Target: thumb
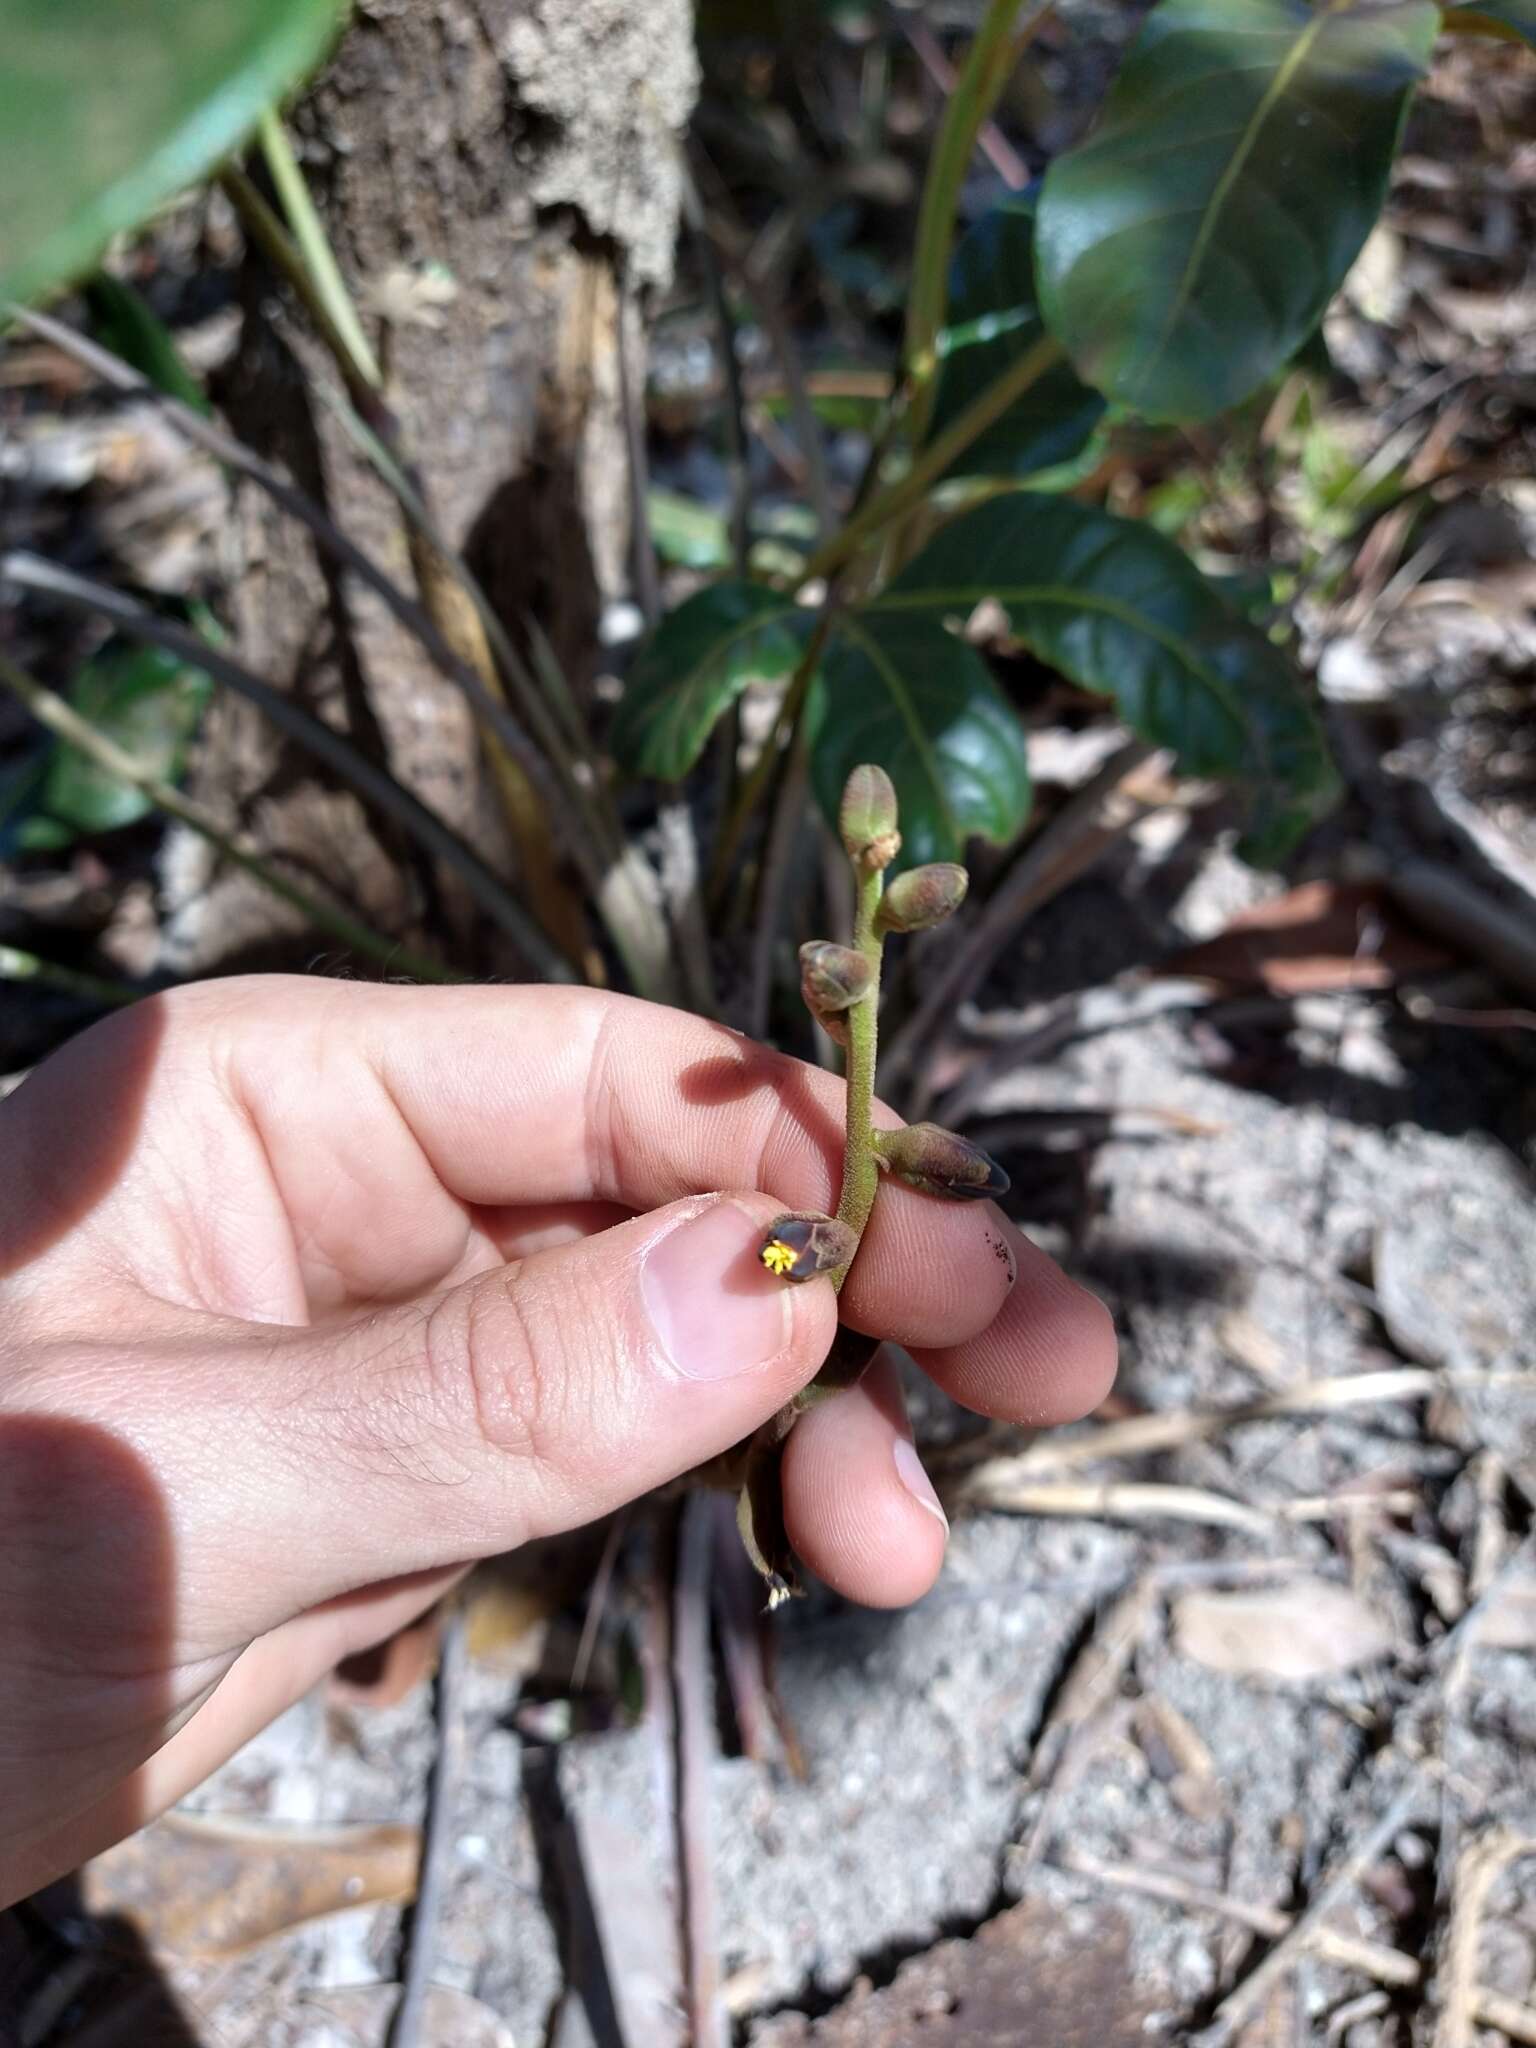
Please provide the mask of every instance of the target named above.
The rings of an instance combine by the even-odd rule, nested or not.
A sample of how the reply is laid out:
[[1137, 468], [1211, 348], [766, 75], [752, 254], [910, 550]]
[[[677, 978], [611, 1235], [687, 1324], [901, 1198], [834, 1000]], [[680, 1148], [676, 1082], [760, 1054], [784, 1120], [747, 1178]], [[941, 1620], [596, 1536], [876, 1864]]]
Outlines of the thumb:
[[[789, 1287], [762, 1269], [758, 1249], [782, 1205], [759, 1193], [690, 1199], [481, 1276], [433, 1300], [390, 1309], [347, 1327], [293, 1333], [263, 1365], [286, 1380], [266, 1409], [278, 1454], [265, 1484], [241, 1492], [260, 1501], [262, 1532], [249, 1532], [263, 1558], [276, 1564], [274, 1536], [282, 1531], [280, 1569], [249, 1596], [293, 1612], [366, 1583], [495, 1553], [593, 1519], [729, 1449], [771, 1416], [821, 1366], [836, 1328], [835, 1294], [824, 1279]], [[215, 1547], [238, 1557], [239, 1542]]]

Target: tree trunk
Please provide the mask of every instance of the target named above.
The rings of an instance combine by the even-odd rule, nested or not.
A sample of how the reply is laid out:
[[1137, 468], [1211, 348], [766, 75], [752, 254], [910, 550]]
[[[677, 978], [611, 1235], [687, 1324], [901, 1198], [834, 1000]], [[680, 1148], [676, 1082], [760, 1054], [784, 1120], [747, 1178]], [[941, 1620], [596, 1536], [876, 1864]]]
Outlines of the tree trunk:
[[[537, 619], [578, 690], [591, 681], [600, 606], [624, 588], [630, 519], [618, 335], [625, 319], [633, 381], [640, 386], [639, 310], [670, 274], [677, 211], [680, 137], [696, 84], [688, 0], [364, 0], [333, 61], [290, 124], [342, 269], [387, 369], [390, 394], [442, 530], [468, 554], [514, 638]], [[510, 846], [465, 702], [373, 598], [340, 578], [305, 535], [249, 490], [238, 499], [239, 570], [230, 614], [248, 665], [337, 725], [510, 876]], [[226, 699], [209, 719], [195, 774], [196, 793], [241, 821], [316, 883], [393, 934], [479, 970], [519, 971], [504, 939], [487, 932], [455, 878], [315, 770], [246, 706]], [[254, 251], [243, 269], [243, 342], [216, 395], [242, 437], [285, 466], [347, 532], [410, 588], [406, 541], [395, 505], [315, 392], [336, 374]], [[182, 973], [296, 962], [309, 944], [285, 907], [182, 834], [165, 863], [170, 909], [162, 965]]]

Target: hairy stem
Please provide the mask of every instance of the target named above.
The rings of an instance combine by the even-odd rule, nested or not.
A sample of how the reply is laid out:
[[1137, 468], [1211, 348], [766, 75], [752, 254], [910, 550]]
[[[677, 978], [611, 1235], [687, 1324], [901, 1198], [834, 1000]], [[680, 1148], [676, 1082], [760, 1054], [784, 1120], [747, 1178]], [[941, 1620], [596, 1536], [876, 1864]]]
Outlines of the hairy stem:
[[[848, 1028], [846, 1075], [845, 1150], [842, 1182], [836, 1214], [839, 1220], [861, 1236], [870, 1216], [879, 1186], [879, 1172], [872, 1139], [871, 1113], [877, 1057], [879, 988], [882, 942], [875, 930], [875, 917], [883, 890], [883, 873], [877, 869], [860, 873], [853, 944], [871, 963], [872, 977], [867, 994], [846, 1013]], [[846, 1266], [833, 1280], [839, 1292], [848, 1270]]]

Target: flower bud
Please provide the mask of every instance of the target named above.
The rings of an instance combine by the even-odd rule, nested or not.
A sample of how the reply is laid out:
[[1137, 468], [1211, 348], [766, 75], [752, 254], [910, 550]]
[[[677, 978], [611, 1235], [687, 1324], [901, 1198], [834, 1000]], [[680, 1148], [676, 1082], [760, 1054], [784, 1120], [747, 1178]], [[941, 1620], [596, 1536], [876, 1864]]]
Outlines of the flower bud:
[[874, 1145], [878, 1162], [917, 1190], [946, 1199], [968, 1200], [999, 1196], [1009, 1191], [1009, 1177], [995, 1160], [979, 1146], [933, 1123], [919, 1123], [899, 1130], [874, 1132]]
[[802, 1212], [783, 1215], [769, 1229], [759, 1250], [760, 1261], [769, 1272], [795, 1283], [838, 1272], [850, 1264], [858, 1245], [858, 1234], [840, 1220], [813, 1212]]
[[968, 870], [956, 863], [934, 863], [911, 869], [894, 879], [887, 887], [875, 919], [877, 932], [911, 933], [926, 930], [949, 916], [964, 900], [968, 886]]
[[854, 864], [869, 873], [887, 867], [900, 850], [897, 801], [893, 783], [882, 768], [867, 764], [855, 768], [846, 780], [839, 811], [839, 828], [843, 844]]
[[865, 955], [854, 949], [818, 939], [802, 945], [799, 953], [803, 995], [808, 1007], [818, 1015], [850, 1009], [867, 994], [873, 978], [873, 965]]

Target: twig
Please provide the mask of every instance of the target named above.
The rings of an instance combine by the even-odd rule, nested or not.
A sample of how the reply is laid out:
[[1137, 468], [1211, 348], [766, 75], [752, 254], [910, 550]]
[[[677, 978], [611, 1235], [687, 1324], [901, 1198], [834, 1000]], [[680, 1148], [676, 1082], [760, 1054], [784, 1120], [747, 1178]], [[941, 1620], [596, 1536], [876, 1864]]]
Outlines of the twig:
[[1478, 1970], [1483, 1918], [1489, 1892], [1508, 1863], [1536, 1852], [1536, 1841], [1503, 1826], [1471, 1843], [1457, 1864], [1445, 1953], [1443, 2002], [1435, 2037], [1435, 2048], [1474, 2048], [1474, 2029], [1481, 2017]]
[[677, 1849], [681, 1888], [682, 1942], [691, 2048], [725, 2048], [729, 2038], [728, 2020], [721, 1997], [714, 1886], [710, 1797], [715, 1740], [709, 1650], [710, 1581], [718, 1531], [712, 1495], [696, 1488], [683, 1504], [675, 1589], [672, 1673], [677, 1719]]
[[[1171, 1875], [1103, 1861], [1084, 1851], [1069, 1848], [1053, 1861], [1053, 1867], [1097, 1883], [1164, 1902], [1190, 1912], [1203, 1912], [1249, 1929], [1265, 1941], [1284, 1941], [1295, 1925], [1294, 1917], [1277, 1908], [1251, 1904]], [[1396, 1989], [1409, 1990], [1421, 1986], [1425, 1972], [1417, 1959], [1387, 1945], [1352, 1937], [1325, 1927], [1315, 1927], [1304, 1944], [1323, 1961]], [[1483, 1984], [1472, 1990], [1473, 2011], [1477, 2021], [1525, 2044], [1536, 2043], [1536, 2009]]]
[[1378, 1821], [1334, 1861], [1308, 1902], [1260, 1963], [1220, 2002], [1213, 2025], [1198, 2037], [1198, 2048], [1212, 2048], [1232, 2040], [1257, 2010], [1261, 2009], [1302, 1950], [1313, 1943], [1326, 1919], [1419, 1811], [1425, 1796], [1427, 1774], [1416, 1766]]
[[[94, 1005], [110, 1007], [126, 1006], [140, 999], [143, 990], [68, 968], [12, 946], [0, 944], [0, 980], [11, 982], [33, 982]], [[8, 680], [9, 665], [0, 656], [0, 681]]]
[[428, 1992], [432, 1978], [436, 1934], [454, 1854], [453, 1826], [465, 1743], [463, 1695], [467, 1658], [467, 1638], [462, 1605], [453, 1600], [446, 1615], [436, 1685], [437, 1753], [428, 1789], [419, 1883], [409, 1922], [401, 1993], [386, 2035], [385, 2048], [421, 2048]]
[[280, 731], [323, 763], [433, 854], [455, 869], [487, 915], [512, 938], [534, 968], [548, 979], [570, 981], [571, 968], [477, 853], [391, 775], [367, 759], [344, 736], [256, 676], [229, 655], [112, 587], [72, 573], [32, 555], [13, 553], [0, 558], [0, 579], [48, 594], [67, 606], [108, 617], [132, 638], [168, 649], [256, 705]]
[[1076, 1516], [1120, 1520], [1168, 1519], [1229, 1528], [1263, 1539], [1272, 1538], [1278, 1523], [1328, 1520], [1340, 1514], [1369, 1512], [1407, 1514], [1419, 1505], [1419, 1496], [1405, 1491], [1386, 1494], [1335, 1494], [1261, 1505], [1244, 1504], [1207, 1489], [1150, 1482], [1042, 1482], [997, 1478], [979, 1484], [974, 1477], [965, 1483], [961, 1497], [966, 1505], [1027, 1514]]
[[[140, 790], [155, 807], [174, 817], [214, 845], [223, 856], [306, 917], [314, 926], [389, 969], [428, 982], [454, 983], [465, 977], [390, 940], [347, 912], [338, 909], [278, 873], [270, 862], [242, 849], [207, 810], [164, 781], [88, 723], [71, 705], [0, 655], [0, 683], [11, 690], [46, 727], [119, 780]], [[106, 1000], [107, 984], [98, 984], [97, 1000]], [[115, 1001], [132, 1000], [132, 992], [110, 998]]]
[[1018, 1846], [1018, 1861], [1031, 1864], [1041, 1855], [1053, 1831], [1059, 1798], [1075, 1774], [1071, 1761], [1092, 1741], [1108, 1702], [1117, 1698], [1125, 1675], [1137, 1653], [1154, 1599], [1155, 1581], [1144, 1573], [1102, 1612], [1089, 1639], [1058, 1686], [1043, 1723], [1034, 1737], [1025, 1781], [1028, 1790], [1045, 1792], [1027, 1838]]
[[1226, 1409], [1187, 1410], [1133, 1417], [1103, 1425], [1073, 1437], [1044, 1439], [1018, 1454], [988, 1460], [971, 1471], [965, 1487], [1027, 1479], [1037, 1474], [1076, 1468], [1110, 1459], [1148, 1455], [1215, 1438], [1248, 1423], [1283, 1416], [1386, 1402], [1427, 1399], [1445, 1388], [1445, 1375], [1431, 1368], [1405, 1367], [1306, 1382]]
[[[1249, 1903], [1167, 1873], [1103, 1861], [1084, 1851], [1069, 1847], [1053, 1860], [1053, 1866], [1095, 1882], [1195, 1912], [1205, 1912], [1250, 1930], [1266, 1941], [1277, 1942], [1288, 1936], [1294, 1925], [1294, 1917], [1279, 1908]], [[1406, 1989], [1423, 1980], [1419, 1961], [1387, 1945], [1361, 1940], [1318, 1926], [1306, 1944], [1320, 1957], [1341, 1967], [1357, 1970], [1378, 1982]]]
[[984, 976], [994, 958], [1022, 920], [1094, 863], [1146, 808], [1132, 804], [1112, 819], [1107, 813], [1120, 786], [1154, 754], [1152, 746], [1133, 739], [1119, 749], [1028, 845], [990, 898], [982, 914], [951, 956], [935, 970], [921, 1004], [892, 1039], [881, 1076], [886, 1085], [912, 1065], [935, 1025], [952, 1011]]
[[[923, 19], [907, 10], [892, 9], [892, 13], [922, 65], [942, 93], [953, 94], [957, 81], [957, 73], [931, 30]], [[1022, 190], [1029, 182], [1028, 167], [1003, 134], [994, 119], [988, 118], [980, 127], [976, 143], [1011, 190]]]

